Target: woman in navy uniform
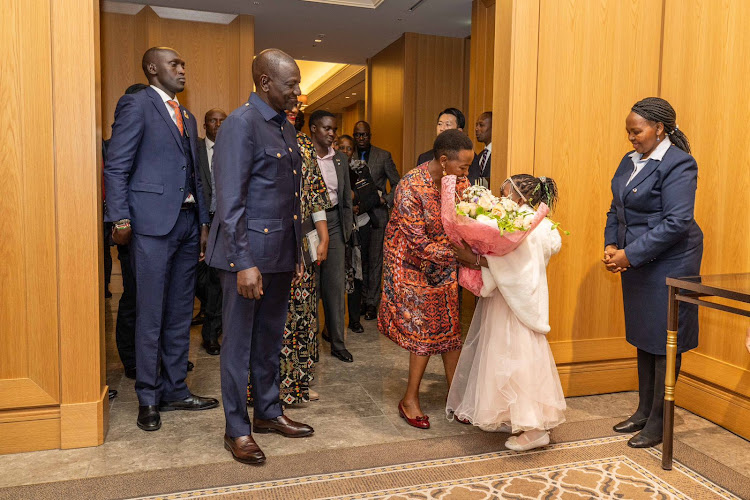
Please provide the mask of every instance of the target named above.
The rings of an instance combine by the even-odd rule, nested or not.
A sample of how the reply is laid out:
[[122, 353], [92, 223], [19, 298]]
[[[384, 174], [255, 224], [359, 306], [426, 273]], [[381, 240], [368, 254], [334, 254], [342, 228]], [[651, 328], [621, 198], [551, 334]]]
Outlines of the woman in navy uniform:
[[[608, 271], [621, 274], [627, 341], [636, 347], [639, 383], [639, 403], [637, 411], [629, 418], [613, 427], [615, 431], [627, 433], [641, 431], [627, 442], [632, 447], [651, 447], [662, 441], [668, 293], [666, 278], [699, 275], [703, 249], [703, 234], [694, 218], [695, 194], [697, 186], [697, 163], [691, 155], [688, 139], [676, 124], [676, 112], [665, 99], [651, 97], [634, 104], [626, 120], [628, 137], [635, 150], [623, 157], [611, 183], [613, 198], [605, 230], [605, 248], [603, 261]], [[681, 354], [698, 346], [698, 306], [681, 304], [679, 314], [678, 353], [676, 367], [679, 373]]]

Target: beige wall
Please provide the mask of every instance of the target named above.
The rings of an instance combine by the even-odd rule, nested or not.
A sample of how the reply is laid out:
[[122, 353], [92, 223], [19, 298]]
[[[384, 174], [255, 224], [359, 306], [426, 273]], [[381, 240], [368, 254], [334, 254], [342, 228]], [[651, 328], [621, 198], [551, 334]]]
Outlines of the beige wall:
[[467, 40], [411, 33], [406, 34], [368, 61], [368, 106], [374, 144], [391, 152], [399, 170], [403, 173], [416, 166], [417, 155], [431, 148], [434, 140], [437, 114], [447, 106], [466, 110], [468, 78]]
[[0, 56], [0, 95], [4, 96], [0, 111], [5, 125], [0, 132], [0, 173], [5, 181], [6, 195], [0, 198], [0, 232], [3, 244], [0, 296], [0, 453], [99, 445], [103, 441], [109, 414], [104, 362], [102, 269], [99, 92], [98, 0], [10, 0], [4, 4], [0, 42], [5, 49]]
[[141, 58], [146, 49], [152, 46], [168, 46], [177, 50], [186, 61], [187, 84], [185, 90], [177, 97], [196, 117], [200, 134], [203, 135], [202, 125], [205, 112], [217, 106], [229, 113], [246, 101], [252, 90], [251, 66], [254, 55], [254, 20], [252, 16], [240, 15], [228, 25], [159, 18], [151, 8], [146, 7], [136, 15], [102, 13], [101, 32], [102, 76], [102, 117], [105, 138], [110, 136], [116, 103], [127, 87], [134, 83], [147, 83], [141, 68]]
[[[705, 2], [668, 0], [664, 6], [645, 0], [614, 0], [604, 3], [589, 0], [553, 1], [497, 0], [495, 44], [493, 185], [497, 187], [508, 174], [526, 172], [555, 178], [560, 189], [560, 205], [552, 217], [572, 234], [563, 238], [563, 250], [550, 263], [550, 341], [567, 395], [599, 393], [636, 388], [635, 349], [625, 342], [620, 279], [604, 271], [600, 262], [605, 215], [611, 200], [610, 180], [622, 156], [631, 149], [624, 132], [624, 120], [632, 104], [644, 97], [657, 95], [668, 99], [677, 110], [679, 127], [689, 136], [700, 169], [696, 217], [707, 236], [702, 271], [706, 274], [750, 271], [750, 239], [736, 207], [745, 207], [750, 180], [750, 130], [746, 125], [750, 111], [750, 99], [745, 83], [750, 76], [745, 60], [750, 48], [750, 32], [743, 28], [750, 22], [750, 5], [740, 2], [718, 3], [707, 9]], [[745, 436], [750, 436], [750, 357], [742, 346], [748, 320], [715, 311], [701, 311], [701, 346], [685, 356], [676, 394], [677, 403]]]
[[[481, 113], [492, 110], [494, 62], [495, 28], [495, 0], [474, 0], [472, 6], [472, 26], [470, 46], [470, 79], [468, 103], [468, 109], [464, 111], [466, 115], [467, 123], [466, 131], [471, 139], [475, 140], [474, 126]], [[475, 141], [475, 147], [477, 152], [481, 152], [485, 145]]]

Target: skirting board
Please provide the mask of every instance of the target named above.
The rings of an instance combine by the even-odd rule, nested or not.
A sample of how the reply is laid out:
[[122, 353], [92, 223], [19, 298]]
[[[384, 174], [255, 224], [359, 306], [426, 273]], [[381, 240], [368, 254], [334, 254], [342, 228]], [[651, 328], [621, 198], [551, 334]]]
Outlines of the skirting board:
[[636, 363], [636, 359], [620, 359], [597, 362], [559, 364], [558, 369], [564, 393], [566, 397], [590, 395], [637, 390], [638, 385]]
[[676, 405], [684, 408], [725, 428], [741, 436], [746, 439], [750, 439], [750, 399], [727, 390], [697, 378], [687, 373], [680, 373], [676, 386], [675, 399]]

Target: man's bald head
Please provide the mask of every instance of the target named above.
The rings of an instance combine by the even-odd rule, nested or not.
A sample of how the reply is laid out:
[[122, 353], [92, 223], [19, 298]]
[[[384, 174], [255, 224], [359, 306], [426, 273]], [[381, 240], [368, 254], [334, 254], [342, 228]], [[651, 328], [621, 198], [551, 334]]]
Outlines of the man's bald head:
[[279, 113], [289, 110], [293, 110], [297, 104], [297, 97], [302, 94], [299, 87], [300, 81], [300, 71], [293, 58], [279, 49], [268, 49], [261, 52], [253, 61], [252, 72], [257, 94], [270, 106]]
[[278, 77], [281, 70], [288, 69], [283, 66], [292, 66], [299, 71], [296, 63], [293, 58], [283, 51], [279, 49], [267, 49], [258, 54], [253, 61], [252, 68], [253, 81], [254, 81], [256, 88], [260, 87], [261, 76], [266, 75], [271, 78]]

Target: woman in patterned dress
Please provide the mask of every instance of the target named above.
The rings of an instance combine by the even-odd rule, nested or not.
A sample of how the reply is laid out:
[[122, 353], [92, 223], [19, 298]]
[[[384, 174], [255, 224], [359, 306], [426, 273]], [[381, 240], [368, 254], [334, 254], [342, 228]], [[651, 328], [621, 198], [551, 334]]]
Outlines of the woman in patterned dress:
[[430, 356], [437, 354], [442, 355], [448, 387], [450, 387], [461, 349], [461, 334], [458, 301], [457, 262], [477, 266], [476, 257], [469, 248], [457, 248], [452, 246], [443, 228], [440, 209], [441, 201], [441, 180], [444, 175], [458, 175], [457, 189], [459, 193], [469, 185], [466, 176], [474, 156], [472, 143], [465, 133], [457, 130], [447, 130], [438, 136], [434, 144], [435, 158], [408, 172], [396, 188], [393, 212], [386, 230], [384, 252], [384, 274], [382, 300], [378, 321], [380, 332], [410, 352], [408, 381], [406, 391], [398, 405], [399, 413], [411, 426], [424, 429], [430, 428], [429, 417], [422, 412], [419, 400], [419, 387]]
[[[315, 283], [315, 268], [326, 258], [328, 245], [327, 223], [324, 219], [314, 224], [320, 240], [317, 250], [318, 261], [306, 267], [301, 281], [291, 287], [288, 315], [283, 336], [280, 360], [280, 398], [283, 405], [307, 402], [317, 399], [317, 394], [308, 387], [314, 376], [314, 364], [318, 359], [317, 320], [317, 297]], [[302, 221], [306, 220], [315, 213], [323, 212], [332, 205], [316, 158], [314, 147], [309, 137], [301, 131], [305, 117], [301, 111], [295, 116], [290, 112], [289, 117], [297, 130], [297, 139], [302, 157], [302, 180], [301, 199]], [[248, 404], [252, 406], [252, 388], [250, 376], [248, 386]]]

